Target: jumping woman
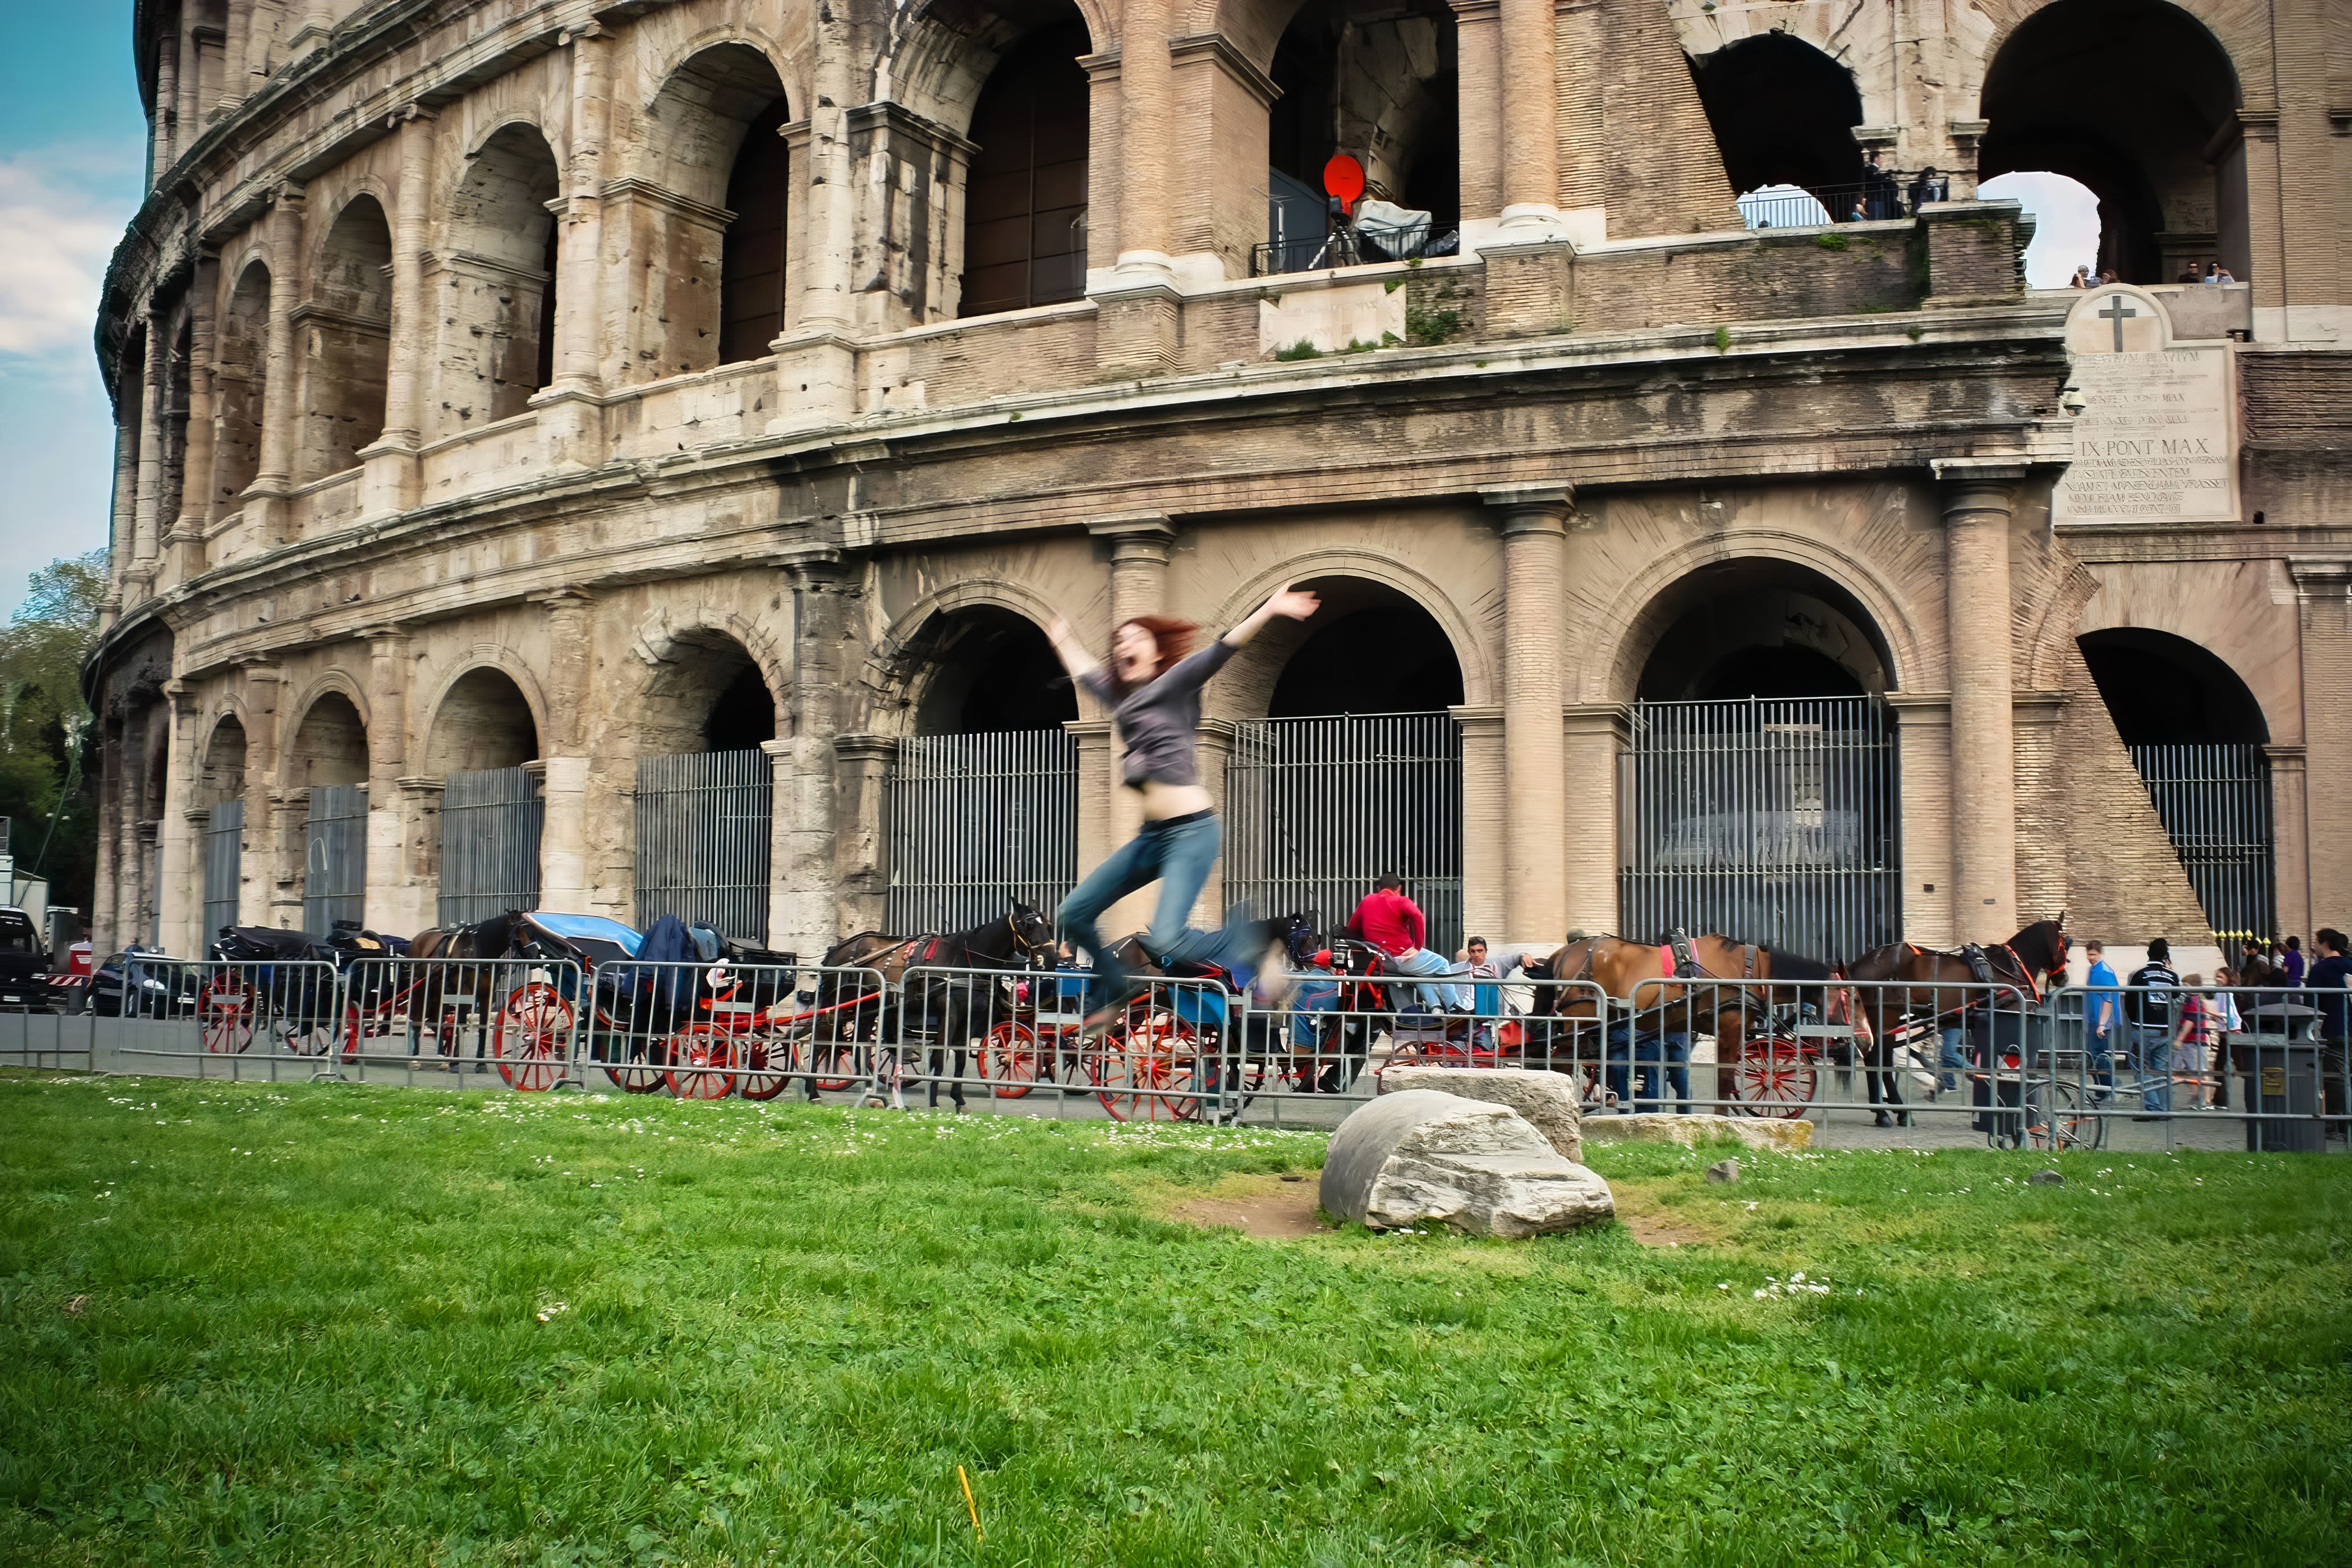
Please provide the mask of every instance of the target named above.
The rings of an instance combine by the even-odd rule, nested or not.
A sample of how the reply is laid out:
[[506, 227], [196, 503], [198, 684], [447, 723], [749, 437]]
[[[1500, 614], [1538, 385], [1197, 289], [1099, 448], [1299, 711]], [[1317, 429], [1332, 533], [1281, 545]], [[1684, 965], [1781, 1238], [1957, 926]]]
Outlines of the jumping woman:
[[1191, 652], [1199, 626], [1162, 616], [1134, 616], [1115, 628], [1108, 667], [1098, 664], [1057, 616], [1047, 633], [1070, 676], [1112, 710], [1125, 751], [1123, 783], [1141, 795], [1143, 830], [1081, 880], [1056, 912], [1056, 930], [1094, 959], [1085, 1031], [1090, 1038], [1117, 1019], [1146, 986], [1130, 976], [1100, 937], [1095, 922], [1110, 904], [1159, 880], [1157, 910], [1144, 940], [1149, 953], [1163, 961], [1213, 963], [1239, 972], [1256, 972], [1260, 1001], [1276, 1001], [1286, 977], [1278, 961], [1240, 952], [1240, 922], [1230, 913], [1223, 930], [1209, 933], [1189, 928], [1188, 918], [1220, 850], [1221, 834], [1209, 793], [1199, 781], [1196, 743], [1203, 684], [1273, 618], [1306, 620], [1320, 606], [1316, 594], [1286, 588], [1204, 648]]

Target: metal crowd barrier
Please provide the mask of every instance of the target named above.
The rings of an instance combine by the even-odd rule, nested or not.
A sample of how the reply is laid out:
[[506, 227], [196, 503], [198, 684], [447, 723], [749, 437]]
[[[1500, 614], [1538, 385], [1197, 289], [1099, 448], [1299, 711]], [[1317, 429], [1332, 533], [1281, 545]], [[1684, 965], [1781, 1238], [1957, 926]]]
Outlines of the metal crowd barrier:
[[[2162, 1121], [2168, 1147], [2179, 1124], [2224, 1118], [2243, 1123], [2248, 1149], [2318, 1151], [2347, 1129], [2352, 1057], [2344, 1039], [2324, 1037], [2315, 993], [2231, 987], [2063, 987], [2044, 996], [2007, 983], [1676, 978], [1643, 980], [1630, 999], [1608, 998], [1593, 982], [1303, 972], [1285, 1005], [1263, 1008], [1213, 980], [1155, 979], [1097, 1038], [1081, 1038], [1087, 973], [917, 964], [893, 981], [875, 968], [553, 961], [361, 957], [347, 963], [195, 960], [120, 952], [109, 957], [108, 1014], [0, 1014], [0, 1062], [57, 1067], [171, 1061], [194, 1077], [464, 1082], [468, 1076], [526, 1091], [589, 1088], [695, 1098], [795, 1099], [1069, 1114], [1074, 1107], [1128, 1121], [1331, 1122], [1372, 1093], [1390, 1067], [1516, 1067], [1565, 1074], [1588, 1115], [1674, 1110], [1785, 1119], [1843, 1112], [1965, 1118], [1995, 1146], [2104, 1148], [2116, 1121]], [[2206, 1023], [2183, 1037], [2184, 1000], [2193, 994]]]

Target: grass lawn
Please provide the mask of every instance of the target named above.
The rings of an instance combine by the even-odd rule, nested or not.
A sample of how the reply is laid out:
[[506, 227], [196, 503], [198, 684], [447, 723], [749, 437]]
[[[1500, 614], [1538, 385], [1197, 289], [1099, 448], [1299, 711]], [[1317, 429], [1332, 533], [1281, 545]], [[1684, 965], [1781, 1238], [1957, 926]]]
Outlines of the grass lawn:
[[[2047, 1155], [1863, 1153], [1751, 1158], [1736, 1188], [1702, 1182], [1712, 1152], [1602, 1145], [1592, 1155], [1639, 1224], [1524, 1244], [1354, 1231], [1263, 1241], [1167, 1218], [1188, 1197], [1265, 1192], [1320, 1164], [1321, 1136], [719, 1104], [0, 1074], [0, 1562], [1375, 1563], [2352, 1561], [2352, 1159], [2220, 1155], [2059, 1157], [2063, 1188], [2019, 1184]], [[974, 1539], [957, 1467], [970, 1475], [986, 1539]]]

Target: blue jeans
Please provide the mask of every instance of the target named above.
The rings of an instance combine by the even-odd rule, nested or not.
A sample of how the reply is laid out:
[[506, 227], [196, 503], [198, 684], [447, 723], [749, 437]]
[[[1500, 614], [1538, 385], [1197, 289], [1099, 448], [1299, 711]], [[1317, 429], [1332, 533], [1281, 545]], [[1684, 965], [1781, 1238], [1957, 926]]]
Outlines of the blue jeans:
[[2163, 1113], [2171, 1111], [2171, 1039], [2168, 1026], [2131, 1026], [2132, 1063], [2147, 1077], [2154, 1079], [2143, 1092], [2143, 1110], [2148, 1113]]
[[1938, 1064], [1940, 1089], [1954, 1090], [1958, 1087], [1958, 1074], [1969, 1066], [1961, 1048], [1963, 1031], [1955, 1026], [1942, 1029]]
[[[1662, 1071], [1680, 1113], [1691, 1113], [1688, 1071], [1689, 1035], [1678, 1032], [1662, 1037], [1645, 1034], [1629, 1049], [1629, 1029], [1622, 1025], [1611, 1029], [1608, 1038], [1608, 1081], [1621, 1109], [1658, 1110], [1661, 1087], [1657, 1081]], [[1639, 1106], [1634, 1106], [1631, 1091], [1635, 1071], [1628, 1064], [1629, 1058], [1639, 1065]]]
[[1095, 977], [1088, 993], [1089, 1009], [1103, 1003], [1127, 982], [1126, 971], [1103, 942], [1095, 923], [1103, 910], [1123, 898], [1159, 880], [1161, 889], [1151, 924], [1142, 940], [1147, 952], [1162, 963], [1195, 963], [1234, 967], [1228, 931], [1211, 933], [1191, 929], [1187, 920], [1217, 858], [1222, 833], [1213, 814], [1176, 822], [1147, 822], [1137, 837], [1110, 856], [1077, 884], [1055, 912], [1056, 931], [1093, 958]]
[[[1442, 975], [1455, 973], [1454, 966], [1437, 953], [1425, 948], [1418, 948], [1402, 956], [1390, 955], [1384, 959], [1384, 968], [1392, 973], [1423, 975]], [[1471, 987], [1421, 984], [1413, 987], [1419, 994], [1423, 1010], [1437, 1013], [1449, 1000], [1466, 1009], [1469, 1005]]]
[[2093, 1021], [2085, 1018], [2083, 1045], [2086, 1065], [2094, 1089], [2093, 1103], [2105, 1103], [2113, 1087], [2112, 1049], [2121, 1026], [2110, 1019], [2103, 1031], [2095, 1033]]

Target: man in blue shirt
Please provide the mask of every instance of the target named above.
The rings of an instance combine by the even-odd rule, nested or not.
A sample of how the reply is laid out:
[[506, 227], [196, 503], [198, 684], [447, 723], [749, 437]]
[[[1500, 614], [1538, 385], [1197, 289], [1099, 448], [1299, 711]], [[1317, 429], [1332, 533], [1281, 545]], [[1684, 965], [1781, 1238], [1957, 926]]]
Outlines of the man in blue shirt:
[[2090, 965], [2086, 980], [2084, 1047], [2096, 1088], [2094, 1101], [2105, 1101], [2112, 1087], [2111, 1053], [2119, 1016], [2114, 993], [2119, 983], [2115, 971], [2105, 962], [2103, 943], [2097, 941], [2087, 942], [2084, 948]]

